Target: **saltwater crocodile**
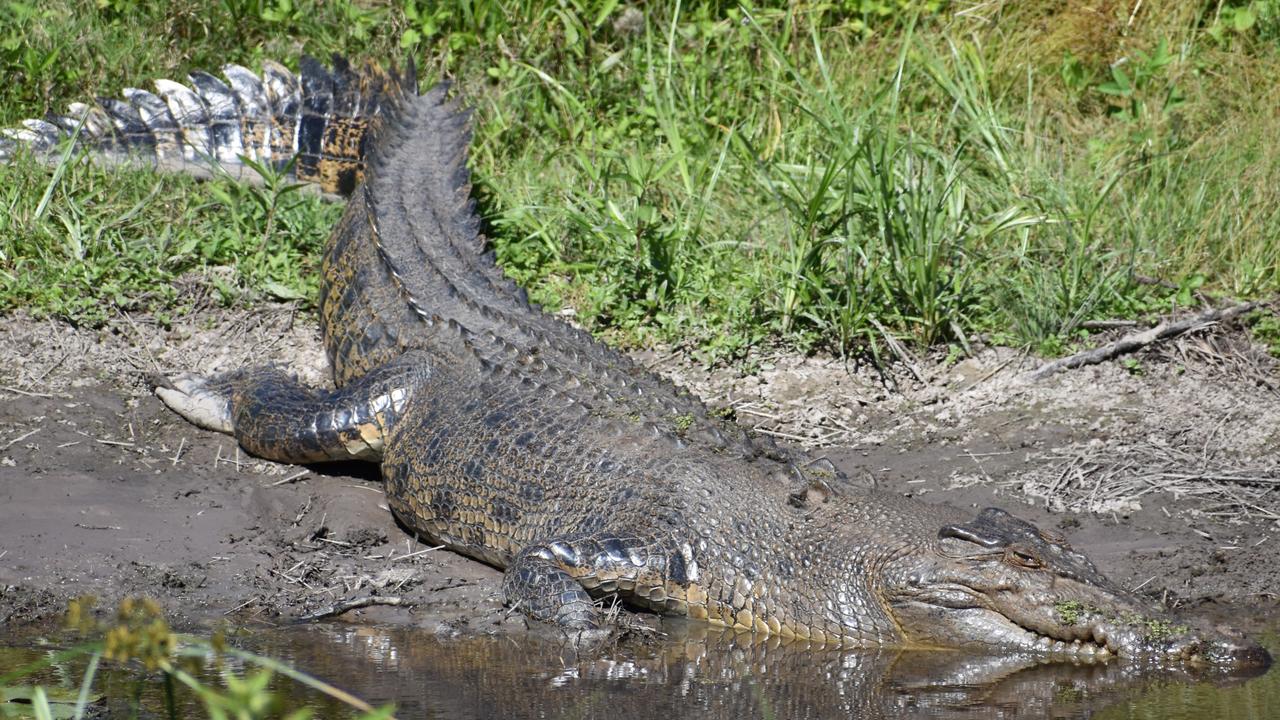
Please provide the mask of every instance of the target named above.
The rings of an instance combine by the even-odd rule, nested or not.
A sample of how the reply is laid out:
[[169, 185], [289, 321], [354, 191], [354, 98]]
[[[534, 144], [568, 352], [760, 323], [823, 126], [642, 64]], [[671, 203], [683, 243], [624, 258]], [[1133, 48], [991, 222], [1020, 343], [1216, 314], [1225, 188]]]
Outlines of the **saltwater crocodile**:
[[69, 117], [30, 122], [10, 138], [46, 153], [65, 137], [120, 157], [237, 165], [241, 155], [279, 165], [297, 153], [296, 175], [351, 198], [325, 252], [320, 316], [335, 387], [307, 387], [276, 367], [250, 368], [211, 378], [182, 375], [156, 389], [164, 403], [197, 425], [233, 435], [250, 453], [282, 462], [304, 463], [353, 458], [380, 463], [389, 506], [408, 530], [504, 570], [505, 600], [531, 618], [587, 633], [604, 627], [601, 598], [618, 597], [631, 606], [749, 631], [839, 646], [964, 647], [1082, 659], [1123, 656], [1233, 668], [1266, 666], [1271, 659], [1259, 645], [1228, 628], [1194, 629], [1106, 579], [1064, 539], [992, 507], [976, 515], [852, 486], [822, 462], [784, 453], [713, 417], [698, 400], [539, 309], [494, 265], [469, 196], [468, 115], [442, 84], [419, 96], [414, 77], [339, 63], [333, 73], [309, 59], [298, 76], [269, 64], [261, 82], [244, 68], [227, 67], [228, 86], [210, 75], [192, 74], [193, 89], [161, 81], [160, 95], [128, 90], [129, 103], [104, 100]]

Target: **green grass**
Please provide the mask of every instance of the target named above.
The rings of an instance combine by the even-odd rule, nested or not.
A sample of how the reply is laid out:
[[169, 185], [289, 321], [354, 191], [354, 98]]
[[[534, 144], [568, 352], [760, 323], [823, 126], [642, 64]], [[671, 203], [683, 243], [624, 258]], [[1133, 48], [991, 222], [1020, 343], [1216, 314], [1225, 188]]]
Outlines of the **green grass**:
[[[317, 292], [320, 242], [339, 216], [341, 208], [291, 190], [290, 186], [244, 187], [229, 181], [202, 183], [179, 177], [162, 177], [143, 172], [115, 172], [82, 164], [69, 164], [59, 176], [27, 161], [4, 169], [5, 181], [0, 199], [9, 212], [0, 214], [0, 306], [31, 308], [88, 323], [100, 322], [117, 313], [146, 308], [164, 317], [214, 299], [230, 303], [250, 291], [286, 299], [313, 298]], [[53, 199], [43, 213], [37, 200], [52, 188]], [[229, 273], [209, 270], [220, 267], [235, 269]]]
[[[0, 88], [0, 124], [133, 84], [233, 61], [252, 66], [269, 56], [294, 64], [301, 52], [384, 59], [414, 54], [429, 81], [447, 75], [478, 111], [472, 156], [479, 200], [501, 264], [541, 303], [576, 308], [580, 322], [618, 343], [675, 342], [717, 359], [733, 359], [760, 342], [878, 355], [886, 333], [925, 346], [967, 347], [976, 336], [1058, 352], [1079, 338], [1084, 320], [1144, 315], [1177, 307], [1190, 294], [1134, 281], [1140, 275], [1230, 298], [1270, 297], [1280, 286], [1280, 118], [1280, 89], [1267, 80], [1280, 73], [1280, 1], [1133, 10], [1129, 4], [1037, 1], [999, 6], [912, 2], [622, 4], [605, 0], [347, 3], [230, 0], [215, 4], [51, 1], [40, 5], [8, 2], [0, 10], [0, 67], [13, 81]], [[0, 308], [25, 307], [91, 323], [130, 308], [176, 313], [196, 303], [193, 282], [226, 303], [266, 296], [313, 298], [318, 251], [339, 210], [282, 187], [255, 189], [70, 165], [61, 176], [22, 163], [0, 170]]]

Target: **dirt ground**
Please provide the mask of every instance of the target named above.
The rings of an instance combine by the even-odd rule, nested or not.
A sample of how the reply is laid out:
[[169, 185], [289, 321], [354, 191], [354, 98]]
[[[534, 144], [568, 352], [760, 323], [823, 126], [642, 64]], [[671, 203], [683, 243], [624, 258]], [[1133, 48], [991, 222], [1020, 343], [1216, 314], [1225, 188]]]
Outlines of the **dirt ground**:
[[[314, 320], [283, 305], [249, 311], [204, 309], [162, 329], [149, 317], [121, 315], [104, 329], [88, 330], [17, 314], [0, 320], [0, 624], [29, 622], [59, 614], [70, 598], [91, 593], [107, 606], [127, 594], [155, 596], [180, 625], [200, 625], [220, 619], [286, 621], [333, 610], [342, 600], [396, 597], [401, 606], [378, 605], [346, 612], [348, 621], [411, 624], [454, 636], [524, 626], [501, 607], [498, 571], [421, 543], [394, 523], [371, 466], [288, 467], [247, 457], [229, 438], [193, 428], [165, 409], [148, 390], [147, 374], [191, 370], [210, 372], [266, 361], [279, 361], [319, 382], [326, 371]], [[1031, 385], [1018, 378], [1037, 361], [1010, 349], [990, 349], [955, 365], [927, 358], [896, 368], [893, 378], [832, 359], [774, 354], [752, 358], [745, 371], [705, 370], [676, 352], [648, 352], [639, 358], [697, 391], [714, 406], [732, 406], [739, 421], [787, 441], [818, 447], [857, 481], [960, 507], [999, 505], [1040, 524], [1060, 528], [1113, 579], [1177, 605], [1259, 615], [1273, 612], [1280, 594], [1280, 452], [1280, 369], [1236, 326], [1198, 331], [1120, 362], [1070, 371]]]

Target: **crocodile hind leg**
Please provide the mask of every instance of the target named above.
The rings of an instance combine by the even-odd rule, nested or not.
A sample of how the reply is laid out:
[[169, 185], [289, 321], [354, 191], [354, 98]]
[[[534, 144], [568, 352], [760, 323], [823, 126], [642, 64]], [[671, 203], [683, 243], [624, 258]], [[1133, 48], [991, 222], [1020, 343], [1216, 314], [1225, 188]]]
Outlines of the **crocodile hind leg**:
[[305, 463], [335, 460], [380, 460], [387, 431], [403, 411], [410, 394], [430, 366], [421, 359], [404, 358], [380, 368], [337, 390], [307, 387], [290, 374], [273, 366], [247, 368], [208, 378], [192, 375], [181, 375], [156, 388], [157, 395], [168, 407], [200, 427], [233, 435], [246, 450], [259, 457], [286, 463]]

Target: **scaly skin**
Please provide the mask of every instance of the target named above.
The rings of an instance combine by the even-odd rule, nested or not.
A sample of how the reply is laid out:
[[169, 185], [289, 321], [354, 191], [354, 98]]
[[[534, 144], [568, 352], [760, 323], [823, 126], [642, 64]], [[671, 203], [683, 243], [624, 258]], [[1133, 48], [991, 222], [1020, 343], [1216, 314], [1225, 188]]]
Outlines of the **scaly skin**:
[[[459, 552], [504, 569], [507, 601], [532, 618], [586, 633], [603, 627], [597, 600], [615, 595], [633, 606], [768, 635], [802, 638], [834, 646], [966, 647], [1085, 660], [1121, 656], [1167, 664], [1194, 663], [1234, 670], [1265, 667], [1271, 660], [1258, 645], [1230, 630], [1187, 627], [1109, 582], [1063, 541], [996, 509], [966, 513], [849, 486], [819, 463], [804, 466], [711, 417], [696, 399], [536, 308], [495, 267], [478, 232], [465, 164], [467, 118], [439, 87], [421, 97], [391, 87], [380, 96], [384, 115], [358, 119], [334, 147], [373, 149], [361, 162], [368, 168], [326, 250], [320, 317], [337, 390], [305, 388], [277, 369], [246, 369], [213, 379], [183, 376], [157, 391], [165, 402], [198, 425], [232, 434], [254, 454], [291, 463], [351, 457], [381, 463], [389, 505], [407, 528]], [[302, 125], [323, 124], [334, 107], [305, 65], [301, 83]], [[327, 177], [322, 166], [305, 160], [298, 171]], [[325, 154], [302, 142], [297, 148], [310, 159]], [[375, 127], [376, 142], [361, 132]]]

